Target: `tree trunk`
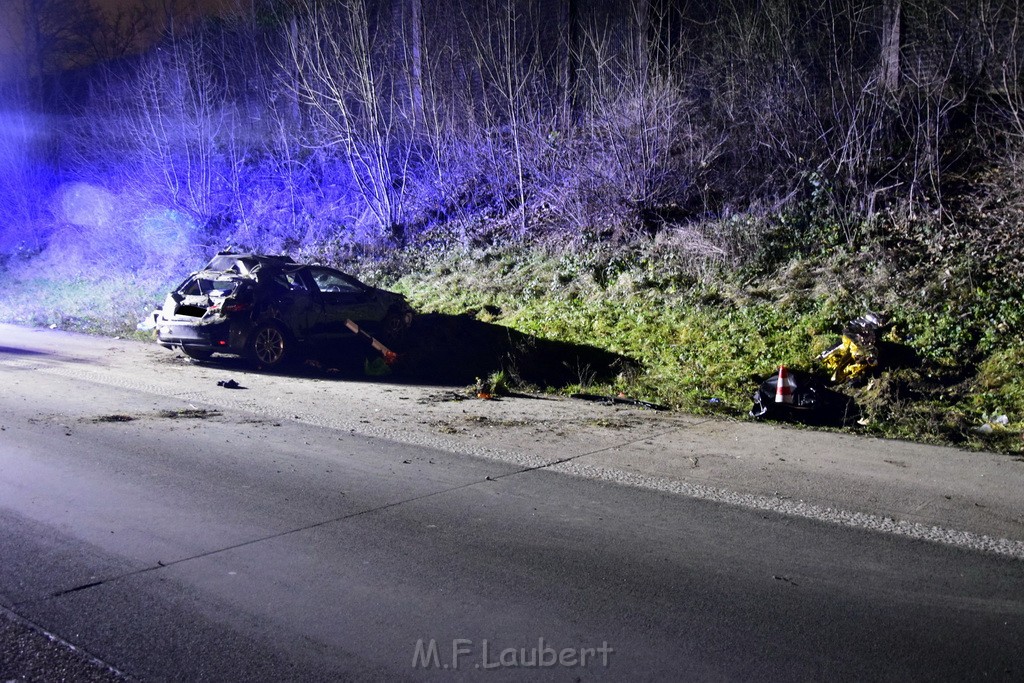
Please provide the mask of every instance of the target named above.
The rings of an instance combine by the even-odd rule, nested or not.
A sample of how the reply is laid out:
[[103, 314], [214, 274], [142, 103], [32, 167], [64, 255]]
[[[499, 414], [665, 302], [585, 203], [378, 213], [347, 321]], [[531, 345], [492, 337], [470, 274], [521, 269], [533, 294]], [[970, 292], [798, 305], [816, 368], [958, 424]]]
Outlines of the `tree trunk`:
[[895, 92], [900, 86], [901, 56], [901, 8], [902, 0], [885, 0], [883, 8], [883, 18], [880, 65], [881, 69], [880, 82], [883, 89], [888, 92]]
[[418, 127], [424, 124], [423, 81], [422, 73], [423, 57], [422, 12], [422, 0], [410, 0], [411, 14], [411, 39], [412, 63], [411, 67], [413, 112], [415, 125]]
[[[302, 121], [300, 100], [301, 98], [301, 81], [299, 71], [299, 66], [297, 61], [292, 65], [290, 106], [292, 118], [292, 122], [297, 128], [301, 128]], [[289, 50], [292, 55], [297, 54], [299, 37], [298, 32], [298, 20], [296, 14], [293, 13], [289, 20], [288, 32]]]
[[561, 115], [563, 128], [568, 128], [572, 120], [578, 65], [576, 50], [577, 46], [576, 35], [578, 23], [578, 0], [565, 0], [560, 3], [558, 8], [560, 67], [559, 77], [561, 93]]

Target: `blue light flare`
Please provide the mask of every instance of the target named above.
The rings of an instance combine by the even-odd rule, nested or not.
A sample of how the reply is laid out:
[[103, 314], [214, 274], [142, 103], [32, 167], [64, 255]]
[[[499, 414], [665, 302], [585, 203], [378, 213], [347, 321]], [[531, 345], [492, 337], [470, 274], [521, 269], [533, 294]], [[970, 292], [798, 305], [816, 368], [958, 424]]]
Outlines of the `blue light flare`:
[[105, 229], [110, 227], [115, 214], [114, 195], [103, 188], [93, 184], [82, 182], [64, 184], [57, 192], [58, 202], [60, 209], [60, 217], [65, 221], [71, 224], [82, 228], [97, 229]]

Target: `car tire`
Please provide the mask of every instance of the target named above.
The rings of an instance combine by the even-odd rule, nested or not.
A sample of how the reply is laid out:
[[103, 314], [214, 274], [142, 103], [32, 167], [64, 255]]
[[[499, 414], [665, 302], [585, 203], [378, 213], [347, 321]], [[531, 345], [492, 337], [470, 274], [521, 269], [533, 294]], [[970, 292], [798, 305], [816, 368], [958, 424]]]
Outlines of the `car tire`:
[[380, 325], [380, 335], [386, 341], [396, 343], [403, 340], [409, 328], [406, 315], [398, 311], [391, 311], [383, 320]]
[[205, 361], [210, 359], [213, 355], [213, 351], [207, 349], [183, 346], [182, 351], [187, 357], [200, 361]]
[[280, 325], [273, 323], [265, 323], [256, 327], [249, 336], [248, 349], [248, 354], [251, 360], [260, 368], [269, 370], [283, 367], [290, 358], [292, 345], [289, 335]]

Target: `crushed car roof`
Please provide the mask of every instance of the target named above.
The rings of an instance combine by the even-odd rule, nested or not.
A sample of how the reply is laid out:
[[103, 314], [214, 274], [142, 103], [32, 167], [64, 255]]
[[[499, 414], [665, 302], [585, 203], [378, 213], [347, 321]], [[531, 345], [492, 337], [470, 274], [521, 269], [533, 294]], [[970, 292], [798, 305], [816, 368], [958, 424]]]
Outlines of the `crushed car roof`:
[[290, 257], [247, 253], [239, 254], [222, 252], [213, 257], [202, 270], [217, 272], [236, 272], [243, 275], [248, 275], [259, 268], [267, 266], [294, 266], [299, 265]]

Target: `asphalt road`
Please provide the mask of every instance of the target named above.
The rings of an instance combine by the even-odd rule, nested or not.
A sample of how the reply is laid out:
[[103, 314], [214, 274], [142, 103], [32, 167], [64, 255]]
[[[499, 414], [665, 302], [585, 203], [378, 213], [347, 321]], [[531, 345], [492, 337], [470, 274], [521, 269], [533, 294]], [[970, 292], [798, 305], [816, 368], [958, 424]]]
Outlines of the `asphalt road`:
[[[969, 550], [610, 483], [230, 409], [194, 408], [164, 396], [13, 364], [0, 369], [0, 603], [22, 626], [51, 633], [55, 652], [70, 645], [118, 673], [141, 680], [405, 680], [468, 678], [485, 680], [902, 679], [1024, 679], [1024, 561]], [[6, 680], [25, 675], [8, 645], [0, 648], [0, 676]]]

